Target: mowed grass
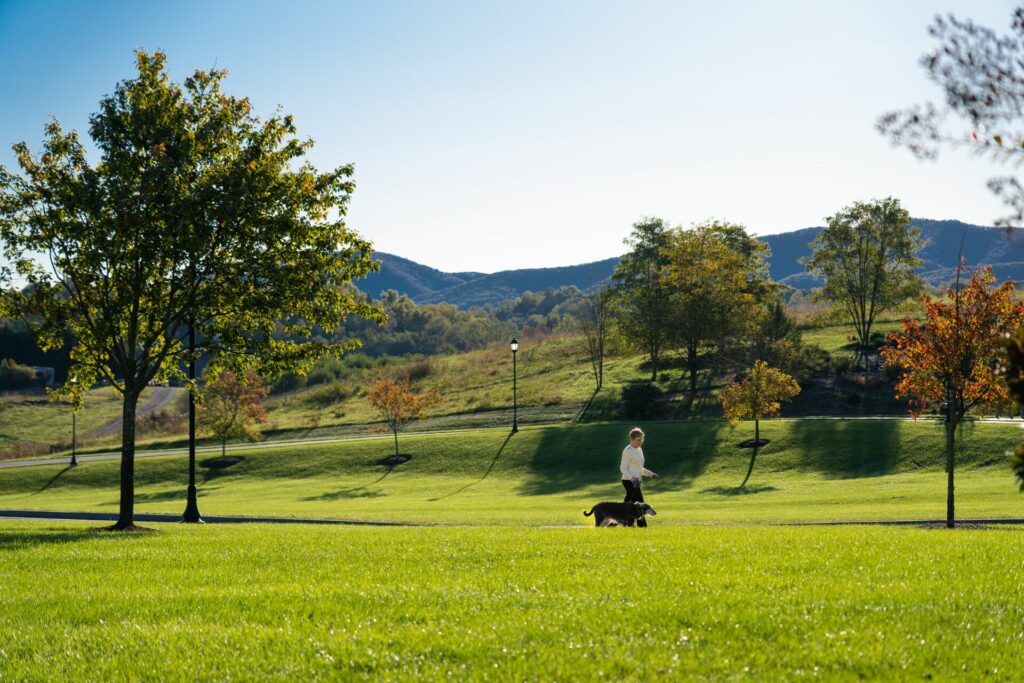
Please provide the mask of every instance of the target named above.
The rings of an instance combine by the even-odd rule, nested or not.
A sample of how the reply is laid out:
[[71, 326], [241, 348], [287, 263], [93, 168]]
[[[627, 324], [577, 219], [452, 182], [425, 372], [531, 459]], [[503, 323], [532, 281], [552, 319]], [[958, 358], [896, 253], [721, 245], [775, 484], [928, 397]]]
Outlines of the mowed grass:
[[[601, 500], [622, 500], [618, 464], [630, 423], [527, 428], [512, 436], [500, 429], [402, 438], [400, 445], [413, 459], [392, 469], [379, 463], [393, 451], [389, 438], [239, 451], [246, 460], [226, 470], [199, 469], [200, 510], [207, 515], [285, 516], [468, 525], [579, 525], [587, 522], [580, 511]], [[945, 517], [945, 482], [942, 425], [934, 421], [873, 420], [780, 420], [763, 423], [762, 434], [773, 441], [759, 455], [749, 485], [737, 489], [746, 471], [750, 452], [735, 445], [752, 434], [752, 425], [733, 427], [722, 421], [647, 424], [647, 466], [663, 475], [661, 481], [645, 483], [645, 495], [658, 511], [656, 526], [846, 520], [939, 519]], [[962, 430], [956, 479], [957, 510], [959, 517], [1024, 517], [1024, 500], [1006, 463], [1006, 452], [1024, 437], [1018, 423], [970, 423]], [[75, 468], [53, 466], [0, 470], [0, 508], [115, 512], [118, 504], [118, 461], [86, 462]], [[136, 511], [182, 513], [187, 479], [185, 456], [138, 459], [136, 478]]]
[[196, 526], [160, 525], [157, 533], [124, 536], [86, 530], [86, 525], [0, 522], [0, 672], [9, 680], [312, 680], [335, 679], [443, 680], [800, 680], [1020, 679], [1024, 676], [1021, 531], [1006, 529], [944, 531], [911, 528], [784, 528], [772, 527], [601, 529], [283, 527], [270, 525]]

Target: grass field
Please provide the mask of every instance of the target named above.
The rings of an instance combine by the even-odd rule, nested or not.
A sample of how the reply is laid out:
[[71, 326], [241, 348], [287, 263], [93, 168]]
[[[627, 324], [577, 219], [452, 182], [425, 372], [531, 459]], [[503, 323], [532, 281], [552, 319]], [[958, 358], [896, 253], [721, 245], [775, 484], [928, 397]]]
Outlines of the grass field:
[[1021, 532], [1014, 530], [937, 530], [865, 528], [733, 528], [567, 529], [475, 528], [385, 529], [263, 526], [159, 527], [158, 533], [121, 536], [85, 531], [83, 526], [0, 522], [0, 673], [5, 680], [224, 680], [229, 679], [548, 680], [945, 680], [1019, 680], [1024, 677]]
[[[622, 499], [617, 465], [629, 423], [528, 428], [510, 437], [505, 429], [403, 438], [401, 446], [413, 459], [392, 469], [377, 463], [393, 451], [389, 438], [241, 451], [246, 460], [226, 470], [199, 469], [200, 508], [204, 514], [312, 516], [365, 520], [484, 525], [563, 525], [584, 523], [580, 510], [600, 500]], [[748, 487], [738, 489], [748, 465], [748, 452], [735, 446], [753, 433], [750, 425], [731, 426], [721, 421], [647, 424], [647, 465], [664, 476], [646, 485], [646, 495], [658, 510], [657, 525], [669, 525], [861, 519], [936, 519], [945, 516], [945, 485], [942, 426], [934, 422], [890, 420], [780, 420], [764, 423], [761, 433], [773, 442], [760, 453]], [[1017, 423], [971, 423], [965, 427], [958, 456], [957, 497], [960, 516], [1024, 518], [1024, 497], [1018, 493], [1004, 453], [1024, 436]], [[116, 511], [118, 496], [118, 462], [88, 462], [76, 468], [57, 466], [0, 470], [0, 508]], [[138, 512], [180, 512], [184, 509], [185, 457], [169, 456], [137, 461], [136, 496]]]

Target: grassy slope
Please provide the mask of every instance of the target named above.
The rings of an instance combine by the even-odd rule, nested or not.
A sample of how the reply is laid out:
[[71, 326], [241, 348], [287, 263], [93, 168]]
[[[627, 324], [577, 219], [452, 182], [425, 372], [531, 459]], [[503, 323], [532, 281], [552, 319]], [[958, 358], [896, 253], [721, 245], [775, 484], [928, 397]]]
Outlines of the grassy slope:
[[[501, 430], [406, 438], [401, 445], [414, 459], [391, 470], [376, 463], [392, 448], [388, 439], [249, 451], [245, 461], [223, 472], [201, 470], [200, 501], [204, 514], [280, 515], [466, 524], [583, 524], [580, 509], [600, 500], [621, 498], [617, 461], [629, 424], [527, 428], [511, 438]], [[863, 519], [941, 518], [945, 513], [942, 428], [934, 422], [885, 421], [784, 420], [765, 423], [761, 432], [773, 441], [761, 454], [747, 489], [736, 490], [746, 470], [748, 454], [734, 445], [752, 432], [750, 425], [734, 428], [723, 422], [655, 423], [647, 425], [649, 437], [645, 447], [649, 465], [664, 477], [647, 485], [647, 496], [660, 512], [657, 524]], [[960, 516], [1024, 517], [1024, 503], [1006, 466], [1004, 452], [1022, 437], [1018, 425], [981, 423], [966, 426], [959, 462], [957, 497]], [[0, 508], [117, 510], [118, 463], [110, 460], [71, 468], [37, 467], [0, 471]], [[185, 459], [179, 456], [139, 460], [137, 467], [137, 510], [179, 513], [184, 507]]]
[[913, 680], [950, 678], [1020, 680], [1022, 676], [1019, 530], [957, 531], [867, 528], [740, 528], [617, 530], [549, 529], [390, 529], [162, 526], [158, 534], [114, 536], [82, 531], [82, 526], [0, 523], [0, 633], [0, 671], [13, 680], [273, 679], [558, 680], [828, 679]]

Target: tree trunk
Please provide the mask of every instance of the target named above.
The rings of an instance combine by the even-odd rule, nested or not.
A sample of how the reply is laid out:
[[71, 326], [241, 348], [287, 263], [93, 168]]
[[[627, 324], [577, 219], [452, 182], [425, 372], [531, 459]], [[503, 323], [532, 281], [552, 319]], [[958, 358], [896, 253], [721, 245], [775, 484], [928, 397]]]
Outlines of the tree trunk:
[[691, 400], [696, 397], [697, 387], [697, 373], [698, 369], [697, 350], [696, 346], [691, 346], [688, 350], [688, 362], [687, 360], [689, 375]]
[[399, 455], [398, 435], [398, 431], [397, 429], [393, 429], [394, 442], [395, 448], [395, 456]]
[[755, 444], [759, 444], [760, 440], [759, 435], [759, 420], [755, 418]]
[[[946, 524], [947, 528], [954, 528], [955, 524], [954, 505], [954, 472], [955, 432], [958, 421], [954, 413], [950, 417], [946, 424], [947, 433], [946, 436], [946, 459], [947, 481], [947, 509]], [[955, 409], [950, 405], [950, 411]]]
[[752, 450], [751, 457], [749, 463], [747, 472], [745, 477], [743, 481], [740, 485], [740, 489], [744, 487], [748, 481], [751, 475], [755, 462], [758, 452], [759, 448], [755, 446]]
[[120, 473], [120, 503], [118, 520], [112, 528], [117, 531], [131, 528], [134, 524], [134, 468], [136, 428], [135, 419], [139, 392], [134, 390], [130, 391], [126, 388], [123, 402], [122, 421], [122, 453]]
[[651, 364], [652, 368], [651, 382], [655, 382], [657, 380], [658, 362], [658, 353], [654, 350], [650, 355]]

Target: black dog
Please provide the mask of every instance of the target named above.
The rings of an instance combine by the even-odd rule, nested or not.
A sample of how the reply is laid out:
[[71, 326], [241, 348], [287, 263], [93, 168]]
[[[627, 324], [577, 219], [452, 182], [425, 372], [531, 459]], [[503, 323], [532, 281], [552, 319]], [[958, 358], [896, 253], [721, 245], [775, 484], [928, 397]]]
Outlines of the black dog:
[[585, 516], [594, 516], [596, 528], [615, 525], [628, 526], [635, 526], [637, 520], [647, 515], [653, 516], [657, 514], [653, 507], [643, 502], [600, 502], [592, 507], [590, 511], [582, 511]]

